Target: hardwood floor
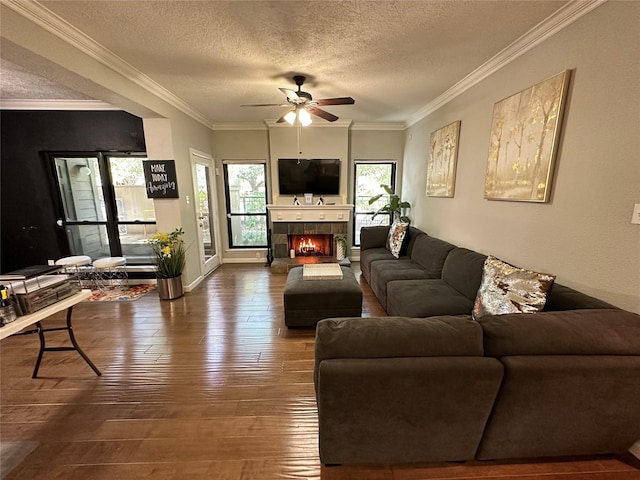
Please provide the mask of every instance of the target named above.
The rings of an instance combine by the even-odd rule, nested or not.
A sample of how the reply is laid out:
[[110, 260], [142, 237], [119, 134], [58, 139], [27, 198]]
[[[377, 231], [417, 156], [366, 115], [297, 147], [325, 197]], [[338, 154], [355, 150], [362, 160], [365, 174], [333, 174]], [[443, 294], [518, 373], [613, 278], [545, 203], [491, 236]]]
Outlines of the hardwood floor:
[[[45, 353], [38, 379], [30, 379], [39, 343], [35, 335], [6, 338], [1, 345], [1, 407], [0, 440], [37, 442], [37, 447], [4, 478], [8, 480], [59, 479], [80, 480], [123, 479], [213, 479], [220, 480], [317, 479], [415, 480], [426, 479], [627, 480], [640, 479], [638, 463], [630, 456], [511, 462], [476, 462], [397, 466], [323, 467], [317, 455], [317, 419], [312, 378], [314, 351], [313, 329], [288, 330], [283, 324], [282, 297], [286, 275], [272, 275], [267, 267], [227, 264], [218, 269], [198, 288], [175, 302], [160, 301], [153, 292], [134, 302], [83, 302], [74, 308], [74, 330], [79, 343], [104, 374], [98, 378], [75, 352]], [[364, 317], [385, 314], [363, 280]], [[61, 316], [46, 323], [64, 322]]]

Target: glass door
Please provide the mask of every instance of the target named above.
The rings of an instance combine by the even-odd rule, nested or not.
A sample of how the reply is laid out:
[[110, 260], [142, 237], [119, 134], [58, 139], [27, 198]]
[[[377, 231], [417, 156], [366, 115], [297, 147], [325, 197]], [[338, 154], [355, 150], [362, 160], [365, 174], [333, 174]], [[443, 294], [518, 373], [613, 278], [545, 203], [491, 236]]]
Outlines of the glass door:
[[218, 253], [217, 227], [218, 217], [216, 205], [216, 191], [212, 173], [213, 169], [213, 161], [209, 156], [191, 151], [191, 158], [193, 171], [195, 199], [194, 203], [198, 224], [198, 239], [201, 268], [201, 275], [206, 275], [221, 263]]
[[153, 201], [147, 198], [142, 167], [143, 157], [139, 156], [96, 153], [89, 155], [76, 154], [50, 155], [55, 169], [61, 212], [57, 224], [65, 230], [69, 247], [69, 253], [73, 255], [88, 255], [93, 259], [112, 256], [126, 256], [128, 264], [146, 265], [152, 263], [152, 251], [146, 243], [147, 236], [155, 232], [155, 217]]
[[107, 215], [102, 182], [99, 165], [99, 157], [54, 157], [54, 161], [63, 215], [57, 222], [60, 227], [64, 228], [67, 238], [71, 255], [89, 255], [92, 259], [111, 256], [111, 240], [107, 228]]

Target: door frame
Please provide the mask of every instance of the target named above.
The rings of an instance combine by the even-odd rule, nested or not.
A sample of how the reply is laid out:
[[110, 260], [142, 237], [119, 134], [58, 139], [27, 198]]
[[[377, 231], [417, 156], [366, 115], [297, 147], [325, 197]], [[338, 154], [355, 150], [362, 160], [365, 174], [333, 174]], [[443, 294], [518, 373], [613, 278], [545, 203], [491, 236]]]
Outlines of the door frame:
[[[194, 193], [193, 210], [196, 223], [199, 262], [200, 264], [200, 276], [205, 277], [222, 263], [222, 259], [220, 253], [220, 235], [217, 187], [213, 174], [215, 170], [214, 160], [211, 155], [189, 147], [193, 188]], [[204, 241], [201, 230], [198, 223], [198, 188], [196, 164], [206, 165], [209, 173], [208, 182], [210, 190], [209, 194], [210, 210], [211, 208], [209, 221], [213, 228], [213, 236], [212, 241], [214, 244], [215, 254], [207, 260], [204, 253]]]

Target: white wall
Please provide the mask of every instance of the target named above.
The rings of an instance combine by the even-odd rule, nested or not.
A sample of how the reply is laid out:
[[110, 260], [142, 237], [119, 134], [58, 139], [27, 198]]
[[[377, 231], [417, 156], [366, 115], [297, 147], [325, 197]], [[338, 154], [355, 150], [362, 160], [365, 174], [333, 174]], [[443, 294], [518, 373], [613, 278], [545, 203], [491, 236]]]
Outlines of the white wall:
[[[557, 274], [557, 281], [629, 310], [640, 312], [640, 225], [630, 224], [634, 203], [640, 203], [640, 56], [639, 2], [607, 2], [408, 129], [405, 148], [402, 198], [414, 204], [410, 214], [415, 225], [429, 233], [452, 243], [496, 256], [522, 267]], [[561, 136], [551, 200], [548, 204], [490, 201], [482, 199], [493, 105], [498, 101], [566, 69], [573, 70], [565, 114], [564, 130]], [[425, 197], [429, 133], [456, 120], [462, 120], [455, 199]]]

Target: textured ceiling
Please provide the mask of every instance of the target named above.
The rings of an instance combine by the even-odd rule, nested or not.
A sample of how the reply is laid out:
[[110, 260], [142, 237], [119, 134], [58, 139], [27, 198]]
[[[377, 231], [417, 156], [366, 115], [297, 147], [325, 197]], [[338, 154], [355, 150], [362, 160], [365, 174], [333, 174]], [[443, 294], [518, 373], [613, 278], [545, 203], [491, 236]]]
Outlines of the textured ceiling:
[[[568, 1], [539, 0], [489, 0], [285, 1], [101, 1], [56, 1], [39, 2], [200, 112], [213, 123], [250, 122], [277, 118], [285, 111], [279, 107], [241, 108], [244, 103], [280, 103], [284, 98], [278, 87], [296, 88], [291, 79], [295, 73], [308, 76], [304, 89], [317, 98], [350, 96], [356, 99], [356, 105], [325, 107], [330, 113], [359, 122], [405, 122], [426, 105], [564, 5]], [[19, 98], [3, 78], [3, 94]], [[27, 96], [30, 91], [27, 86], [21, 91]]]

